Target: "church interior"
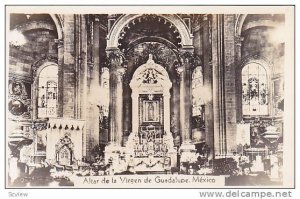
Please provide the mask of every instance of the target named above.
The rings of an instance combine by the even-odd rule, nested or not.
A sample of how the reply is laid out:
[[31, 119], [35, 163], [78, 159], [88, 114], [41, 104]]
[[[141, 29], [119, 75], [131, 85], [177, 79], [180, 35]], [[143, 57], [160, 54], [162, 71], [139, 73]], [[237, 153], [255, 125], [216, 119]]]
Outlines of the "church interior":
[[213, 163], [229, 158], [236, 159], [241, 165], [241, 157], [245, 157], [253, 172], [258, 171], [265, 172], [275, 179], [281, 176], [283, 136], [285, 45], [284, 36], [281, 35], [285, 22], [285, 14], [61, 14], [11, 13], [9, 17], [7, 83], [7, 138], [10, 179], [32, 172], [42, 164], [54, 165], [58, 168], [71, 169], [99, 163], [114, 165], [110, 172], [122, 172], [128, 168], [137, 173], [163, 173], [170, 170], [180, 172], [187, 163], [200, 161], [203, 169], [211, 167]]

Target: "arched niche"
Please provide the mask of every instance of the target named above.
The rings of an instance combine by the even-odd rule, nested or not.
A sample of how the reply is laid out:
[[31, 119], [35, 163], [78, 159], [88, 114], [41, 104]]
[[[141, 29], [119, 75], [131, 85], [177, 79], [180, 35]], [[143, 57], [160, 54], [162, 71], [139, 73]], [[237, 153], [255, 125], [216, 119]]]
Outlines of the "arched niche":
[[163, 94], [163, 124], [165, 132], [168, 133], [170, 132], [170, 90], [172, 86], [169, 76], [166, 70], [160, 65], [155, 63], [152, 58], [152, 54], [150, 54], [147, 63], [142, 65], [134, 72], [133, 77], [130, 83], [130, 87], [132, 90], [132, 132], [136, 134], [139, 130], [139, 95], [144, 94], [150, 95], [159, 94]]
[[[57, 63], [45, 60], [43, 60], [41, 65], [37, 66], [36, 67], [36, 71], [33, 71], [34, 76], [32, 90], [32, 95], [33, 103], [32, 101], [33, 109], [33, 118], [35, 119], [39, 118], [39, 112], [38, 108], [39, 100], [39, 89], [41, 81], [41, 78], [50, 80], [56, 83], [58, 89], [58, 67]], [[55, 110], [55, 115], [57, 114], [57, 110]], [[57, 101], [57, 97], [59, 96], [55, 96]], [[58, 95], [59, 94], [57, 92], [56, 95]]]

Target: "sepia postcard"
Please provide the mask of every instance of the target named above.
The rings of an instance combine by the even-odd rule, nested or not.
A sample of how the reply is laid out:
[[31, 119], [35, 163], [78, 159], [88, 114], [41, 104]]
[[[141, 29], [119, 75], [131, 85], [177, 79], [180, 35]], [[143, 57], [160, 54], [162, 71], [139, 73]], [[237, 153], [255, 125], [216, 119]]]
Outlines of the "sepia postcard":
[[6, 7], [6, 156], [4, 160], [6, 167], [6, 188], [230, 188], [295, 188], [294, 72], [295, 68], [294, 53], [294, 6], [11, 6]]

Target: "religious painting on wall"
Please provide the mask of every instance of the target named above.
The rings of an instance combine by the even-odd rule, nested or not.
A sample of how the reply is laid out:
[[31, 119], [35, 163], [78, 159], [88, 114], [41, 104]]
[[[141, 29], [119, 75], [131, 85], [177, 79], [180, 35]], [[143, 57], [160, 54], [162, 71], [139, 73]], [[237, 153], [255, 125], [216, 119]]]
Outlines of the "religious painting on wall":
[[150, 101], [144, 100], [143, 103], [143, 122], [159, 122], [160, 120], [160, 114], [159, 116], [160, 108], [159, 101]]
[[30, 111], [28, 110], [28, 106], [30, 106], [31, 85], [27, 82], [22, 80], [12, 79], [9, 80], [8, 88], [9, 100], [8, 105], [8, 109], [11, 114], [15, 116], [30, 117]]
[[23, 91], [23, 87], [21, 83], [17, 82], [13, 82], [11, 85], [11, 94], [16, 95], [21, 95]]

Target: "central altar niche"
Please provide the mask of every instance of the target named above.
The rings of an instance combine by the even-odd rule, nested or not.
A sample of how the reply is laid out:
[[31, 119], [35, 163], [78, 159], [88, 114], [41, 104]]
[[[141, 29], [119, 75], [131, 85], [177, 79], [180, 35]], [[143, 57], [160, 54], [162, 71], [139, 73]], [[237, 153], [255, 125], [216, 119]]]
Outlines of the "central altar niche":
[[[170, 90], [172, 85], [167, 72], [161, 65], [154, 63], [151, 53], [147, 62], [136, 69], [130, 84], [132, 91], [132, 132], [129, 137], [126, 146], [127, 150], [129, 150], [135, 159], [136, 171], [163, 171], [167, 165], [168, 166], [175, 166], [177, 162], [176, 157], [176, 151], [174, 147], [172, 135], [170, 131]], [[170, 162], [170, 164], [166, 165], [166, 162]]]

